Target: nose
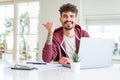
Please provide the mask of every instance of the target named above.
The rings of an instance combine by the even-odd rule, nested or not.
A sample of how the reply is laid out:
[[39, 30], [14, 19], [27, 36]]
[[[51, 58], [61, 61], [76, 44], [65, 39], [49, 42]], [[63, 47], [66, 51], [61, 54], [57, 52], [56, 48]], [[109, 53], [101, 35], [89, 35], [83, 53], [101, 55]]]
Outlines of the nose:
[[70, 21], [71, 19], [70, 15], [69, 17], [68, 15], [67, 20]]

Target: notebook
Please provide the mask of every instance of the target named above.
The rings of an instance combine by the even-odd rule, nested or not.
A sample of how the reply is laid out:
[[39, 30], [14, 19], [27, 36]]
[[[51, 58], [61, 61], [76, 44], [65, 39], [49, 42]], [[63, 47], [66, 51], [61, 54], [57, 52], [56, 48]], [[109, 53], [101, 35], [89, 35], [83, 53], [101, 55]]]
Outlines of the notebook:
[[[112, 39], [94, 38], [81, 38], [80, 42], [79, 55], [81, 59], [80, 66], [81, 69], [86, 69], [97, 68], [108, 67], [112, 65], [112, 56], [113, 52], [114, 40]], [[70, 67], [70, 64], [67, 64], [65, 65], [62, 66], [69, 67]]]
[[29, 70], [38, 69], [35, 67], [28, 66], [24, 65], [16, 64], [10, 67], [11, 69], [20, 70]]

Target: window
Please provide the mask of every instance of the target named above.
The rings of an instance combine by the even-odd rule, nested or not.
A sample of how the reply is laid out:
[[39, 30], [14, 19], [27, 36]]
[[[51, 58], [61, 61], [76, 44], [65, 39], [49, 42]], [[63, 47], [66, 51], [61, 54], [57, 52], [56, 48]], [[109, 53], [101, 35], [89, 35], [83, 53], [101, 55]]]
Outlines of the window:
[[8, 4], [2, 5], [4, 4], [0, 4], [0, 12], [1, 10], [0, 17], [0, 49], [0, 54], [7, 53], [7, 55], [4, 56], [7, 56], [9, 54], [11, 54], [11, 57], [7, 57], [12, 60], [12, 58], [14, 52], [17, 56], [18, 54], [17, 59], [22, 60], [38, 60], [38, 56], [39, 46], [38, 48], [39, 42], [39, 15], [40, 11], [39, 6], [39, 1], [35, 0], [27, 0], [27, 2], [25, 1], [19, 1], [11, 2], [10, 4], [6, 2]]
[[25, 3], [18, 3], [18, 16], [17, 21], [18, 23], [17, 28], [18, 26], [17, 30], [18, 28], [17, 32], [18, 31], [16, 36], [17, 36], [18, 41], [17, 46], [17, 51], [20, 55], [20, 59], [28, 59], [37, 60], [37, 57], [36, 57], [38, 53], [37, 54], [38, 50], [38, 45], [39, 33], [38, 29], [39, 31], [38, 27], [39, 19], [39, 2], [29, 2]]
[[0, 55], [2, 59], [2, 54], [4, 53], [4, 54], [8, 53], [12, 53], [13, 45], [13, 20], [14, 16], [13, 18], [14, 14], [14, 8], [12, 7], [15, 7], [11, 4], [9, 5], [0, 5], [0, 12], [1, 10], [0, 15], [0, 53], [1, 55]]

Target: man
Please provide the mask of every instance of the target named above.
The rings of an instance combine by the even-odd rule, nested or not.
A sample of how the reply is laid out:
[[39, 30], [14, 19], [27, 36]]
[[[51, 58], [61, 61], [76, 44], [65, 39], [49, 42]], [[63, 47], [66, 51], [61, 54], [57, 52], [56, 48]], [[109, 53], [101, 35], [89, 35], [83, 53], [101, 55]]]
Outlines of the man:
[[60, 28], [56, 29], [55, 28], [55, 24], [52, 22], [48, 22], [44, 24], [43, 23], [44, 27], [48, 30], [48, 36], [42, 52], [44, 53], [42, 55], [43, 61], [47, 62], [56, 61], [57, 61], [61, 64], [65, 64], [70, 63], [70, 59], [72, 56], [72, 55], [76, 53], [77, 55], [79, 48], [80, 38], [83, 37], [89, 37], [89, 35], [86, 31], [82, 30], [80, 26], [76, 24], [77, 16], [78, 11], [75, 5], [68, 3], [63, 5], [62, 5], [59, 10], [60, 14], [60, 21], [62, 25]]

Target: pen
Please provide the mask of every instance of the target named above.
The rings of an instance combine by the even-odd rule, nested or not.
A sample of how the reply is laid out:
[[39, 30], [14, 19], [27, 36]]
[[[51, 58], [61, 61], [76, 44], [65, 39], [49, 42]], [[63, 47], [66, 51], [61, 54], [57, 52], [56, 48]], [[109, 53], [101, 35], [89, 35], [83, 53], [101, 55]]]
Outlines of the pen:
[[46, 63], [42, 62], [27, 62], [27, 64], [37, 64], [42, 65], [46, 65]]

